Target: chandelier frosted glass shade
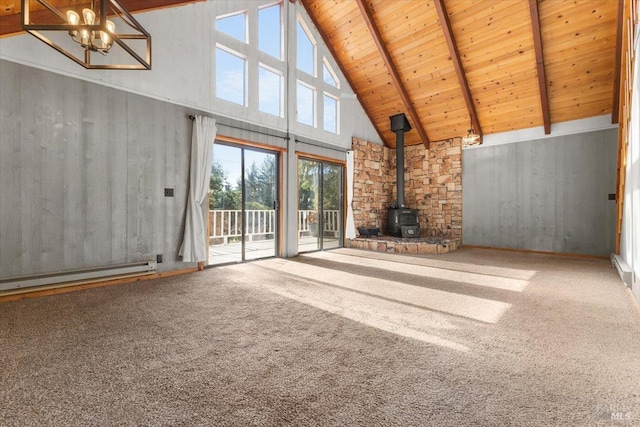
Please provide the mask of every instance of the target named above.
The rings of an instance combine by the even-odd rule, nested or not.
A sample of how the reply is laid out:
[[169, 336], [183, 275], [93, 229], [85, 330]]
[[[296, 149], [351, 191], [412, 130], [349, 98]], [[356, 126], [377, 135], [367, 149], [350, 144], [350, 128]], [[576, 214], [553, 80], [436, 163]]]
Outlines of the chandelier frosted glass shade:
[[476, 134], [472, 126], [468, 131], [466, 135], [461, 138], [463, 148], [469, 147], [470, 146], [479, 145], [481, 142], [480, 135]]

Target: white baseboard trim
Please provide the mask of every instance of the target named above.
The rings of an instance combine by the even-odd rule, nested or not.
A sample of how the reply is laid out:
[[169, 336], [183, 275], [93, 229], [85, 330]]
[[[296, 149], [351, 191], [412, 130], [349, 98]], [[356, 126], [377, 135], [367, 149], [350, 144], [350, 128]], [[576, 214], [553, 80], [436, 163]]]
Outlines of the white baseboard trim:
[[615, 254], [611, 254], [611, 261], [613, 266], [615, 267], [619, 274], [621, 279], [625, 284], [628, 288], [632, 288], [632, 281], [633, 275], [632, 271], [621, 256]]

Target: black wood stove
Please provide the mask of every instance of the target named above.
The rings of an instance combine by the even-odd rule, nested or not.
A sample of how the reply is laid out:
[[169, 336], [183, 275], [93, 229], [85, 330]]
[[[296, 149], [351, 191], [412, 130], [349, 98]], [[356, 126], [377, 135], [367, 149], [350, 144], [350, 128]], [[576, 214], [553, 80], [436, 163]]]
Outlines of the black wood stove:
[[410, 131], [411, 127], [404, 113], [390, 117], [391, 125], [391, 129], [396, 135], [396, 162], [397, 184], [397, 206], [390, 207], [387, 212], [386, 234], [399, 237], [403, 237], [418, 238], [420, 235], [418, 215], [418, 210], [405, 207], [404, 203], [404, 133]]

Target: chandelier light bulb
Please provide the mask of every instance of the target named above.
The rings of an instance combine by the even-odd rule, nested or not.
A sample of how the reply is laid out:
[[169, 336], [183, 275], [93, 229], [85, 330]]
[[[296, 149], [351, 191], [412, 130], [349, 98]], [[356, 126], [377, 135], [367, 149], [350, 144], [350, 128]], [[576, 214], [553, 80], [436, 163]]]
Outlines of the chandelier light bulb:
[[72, 10], [69, 10], [66, 12], [68, 24], [71, 25], [78, 25], [79, 23], [80, 18], [78, 13]]
[[105, 31], [100, 31], [100, 36], [102, 43], [102, 48], [104, 49], [108, 49], [111, 47], [112, 41], [111, 37], [109, 32]]
[[80, 31], [81, 35], [81, 44], [86, 47], [87, 46], [88, 46], [90, 42], [89, 31], [84, 29]]
[[93, 25], [95, 21], [95, 12], [88, 8], [86, 8], [82, 10], [82, 12], [85, 24], [88, 25]]

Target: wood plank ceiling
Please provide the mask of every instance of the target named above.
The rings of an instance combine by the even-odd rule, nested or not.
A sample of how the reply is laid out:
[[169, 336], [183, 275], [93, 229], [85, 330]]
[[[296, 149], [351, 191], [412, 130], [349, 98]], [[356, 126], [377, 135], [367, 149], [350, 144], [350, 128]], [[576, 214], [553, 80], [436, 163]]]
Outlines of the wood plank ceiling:
[[[386, 144], [394, 147], [395, 136], [389, 129], [389, 116], [405, 112], [414, 130], [405, 135], [406, 145], [423, 144], [464, 135], [472, 122], [475, 130], [483, 135], [541, 126], [549, 133], [551, 124], [612, 113], [615, 95], [617, 35], [618, 0], [300, 0], [327, 44]], [[0, 36], [20, 32], [20, 0], [0, 0]], [[203, 0], [120, 0], [132, 12], [168, 7]], [[49, 0], [60, 7], [89, 3], [88, 0]]]
[[[473, 120], [476, 131], [489, 134], [541, 126], [549, 133], [550, 124], [613, 113], [618, 2], [614, 0], [424, 0], [300, 0], [334, 54], [347, 78], [388, 146], [394, 146], [395, 135], [389, 130], [389, 116], [405, 112], [414, 129], [424, 129], [425, 138], [418, 132], [410, 132], [404, 136], [407, 145], [420, 144], [464, 135]], [[388, 62], [396, 69], [390, 72]]]

